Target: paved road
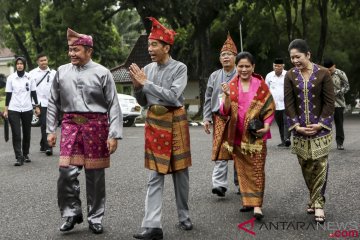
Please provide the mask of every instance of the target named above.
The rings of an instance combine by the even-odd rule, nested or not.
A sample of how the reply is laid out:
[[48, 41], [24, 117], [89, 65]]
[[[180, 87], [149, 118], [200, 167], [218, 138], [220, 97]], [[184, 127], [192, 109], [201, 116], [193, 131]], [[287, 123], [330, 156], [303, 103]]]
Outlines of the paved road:
[[[225, 198], [219, 198], [211, 194], [211, 176], [213, 163], [209, 161], [211, 144], [210, 139], [203, 131], [202, 127], [191, 127], [191, 137], [193, 164], [190, 171], [191, 189], [190, 196], [191, 218], [194, 224], [194, 230], [187, 232], [176, 229], [177, 217], [171, 176], [166, 178], [163, 207], [163, 226], [165, 239], [203, 240], [263, 239], [330, 239], [329, 235], [339, 229], [341, 224], [359, 228], [360, 222], [360, 188], [359, 167], [360, 117], [353, 117], [345, 121], [346, 140], [344, 152], [333, 149], [330, 155], [329, 181], [327, 191], [326, 217], [327, 221], [326, 229], [316, 229], [312, 216], [304, 213], [308, 195], [296, 157], [286, 149], [276, 147], [279, 138], [276, 124], [272, 128], [273, 139], [268, 142], [268, 155], [266, 167], [266, 189], [263, 209], [265, 216], [264, 222], [254, 224], [253, 230], [255, 236], [237, 228], [237, 224], [251, 219], [251, 213], [239, 213], [240, 201], [233, 185]], [[106, 231], [99, 237], [89, 232], [87, 224], [76, 225], [74, 230], [66, 234], [60, 233], [58, 229], [62, 222], [57, 208], [56, 191], [56, 183], [58, 175], [57, 164], [60, 149], [55, 149], [53, 157], [47, 157], [39, 151], [39, 128], [33, 128], [31, 151], [32, 163], [19, 167], [13, 167], [14, 158], [11, 143], [3, 143], [3, 129], [0, 130], [0, 207], [2, 216], [0, 220], [0, 239], [132, 239], [132, 234], [138, 230], [142, 220], [148, 172], [143, 166], [143, 147], [144, 143], [142, 127], [125, 128], [124, 137], [116, 153], [112, 158], [111, 168], [106, 170], [107, 190], [106, 215], [103, 222]], [[85, 202], [84, 172], [80, 177], [82, 191], [82, 198]], [[251, 222], [243, 227], [251, 229]], [[83, 213], [87, 212], [84, 204]]]

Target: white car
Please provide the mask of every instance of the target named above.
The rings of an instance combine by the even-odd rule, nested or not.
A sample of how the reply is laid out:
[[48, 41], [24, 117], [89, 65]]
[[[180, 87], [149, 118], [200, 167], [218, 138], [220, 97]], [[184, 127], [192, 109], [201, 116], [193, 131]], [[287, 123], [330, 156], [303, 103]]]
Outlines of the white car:
[[132, 96], [123, 94], [118, 94], [118, 97], [123, 117], [123, 126], [126, 127], [131, 127], [134, 123], [136, 118], [140, 116], [141, 116], [142, 107], [138, 104], [136, 98]]
[[[121, 111], [122, 109], [123, 119], [123, 126], [125, 127], [129, 127], [133, 126], [134, 123], [136, 118], [141, 115], [142, 108], [137, 102], [135, 97], [129, 95], [121, 94], [117, 94], [120, 105]], [[33, 117], [31, 125], [34, 127], [40, 126], [40, 121], [38, 117], [34, 114]]]

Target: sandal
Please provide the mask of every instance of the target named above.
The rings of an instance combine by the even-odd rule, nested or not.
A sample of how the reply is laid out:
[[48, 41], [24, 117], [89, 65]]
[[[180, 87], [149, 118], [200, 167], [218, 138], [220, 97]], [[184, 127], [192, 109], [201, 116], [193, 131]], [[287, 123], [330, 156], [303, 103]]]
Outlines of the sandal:
[[[315, 222], [322, 224], [325, 222], [325, 217], [323, 209], [319, 208], [316, 208], [315, 210]], [[316, 210], [321, 210], [322, 213], [318, 214], [317, 215], [318, 211], [316, 211]]]
[[315, 208], [312, 207], [308, 207], [306, 211], [307, 211], [308, 214], [314, 214], [315, 212]]

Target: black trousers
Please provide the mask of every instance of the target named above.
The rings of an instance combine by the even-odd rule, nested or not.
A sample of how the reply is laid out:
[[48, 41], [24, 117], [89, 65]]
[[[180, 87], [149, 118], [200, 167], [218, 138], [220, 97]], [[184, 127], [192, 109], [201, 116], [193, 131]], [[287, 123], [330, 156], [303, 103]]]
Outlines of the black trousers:
[[288, 139], [290, 139], [290, 133], [288, 130], [286, 119], [286, 117], [285, 110], [276, 110], [275, 113], [275, 120], [278, 126], [280, 134], [282, 144], [283, 143]]
[[46, 123], [47, 107], [41, 107], [40, 124], [41, 122], [41, 134], [40, 147], [43, 149], [48, 150], [46, 149], [51, 149], [48, 144], [47, 139], [46, 127]]
[[[31, 137], [31, 123], [33, 114], [32, 110], [25, 112], [20, 112], [8, 110], [8, 119], [11, 127], [12, 135], [12, 141], [15, 154], [15, 157], [18, 158], [29, 154], [30, 143]], [[22, 127], [22, 131], [23, 137], [21, 140], [21, 125]]]
[[336, 129], [336, 141], [338, 145], [342, 145], [344, 141], [345, 136], [344, 135], [344, 131], [343, 124], [344, 118], [343, 114], [344, 110], [344, 107], [335, 107], [334, 118], [335, 125]]

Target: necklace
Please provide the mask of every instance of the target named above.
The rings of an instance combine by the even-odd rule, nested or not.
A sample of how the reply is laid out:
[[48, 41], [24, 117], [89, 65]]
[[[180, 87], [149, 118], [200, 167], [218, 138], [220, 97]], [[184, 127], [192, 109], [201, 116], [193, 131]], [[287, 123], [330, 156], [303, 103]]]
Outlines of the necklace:
[[[301, 76], [303, 79], [303, 80], [307, 82], [308, 81], [309, 81], [311, 76], [313, 72], [313, 65], [314, 64], [310, 63], [311, 64], [311, 68], [310, 69], [306, 69], [306, 72], [305, 70], [303, 75], [303, 72], [301, 70], [299, 71]], [[307, 77], [308, 74], [308, 78], [304, 78], [306, 77], [305, 76]]]

